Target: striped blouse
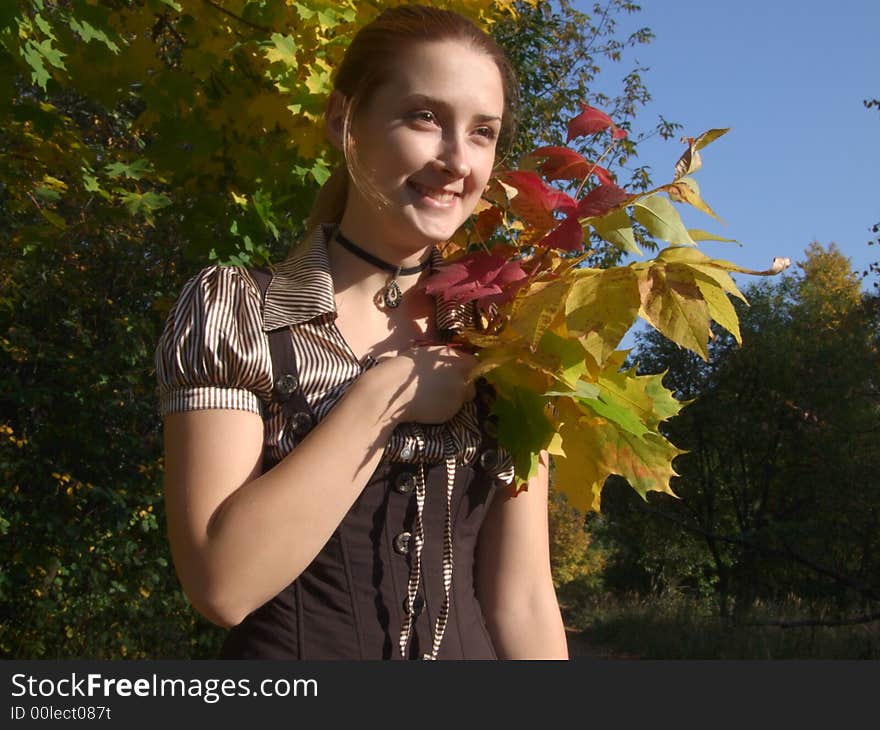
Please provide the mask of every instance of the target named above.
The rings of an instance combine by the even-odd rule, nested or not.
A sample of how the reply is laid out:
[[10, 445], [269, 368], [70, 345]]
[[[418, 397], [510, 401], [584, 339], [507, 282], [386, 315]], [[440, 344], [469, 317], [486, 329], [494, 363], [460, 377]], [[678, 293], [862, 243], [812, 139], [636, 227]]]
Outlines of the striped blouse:
[[[244, 267], [209, 266], [188, 280], [167, 318], [155, 355], [161, 415], [200, 409], [235, 409], [253, 412], [264, 417], [264, 448], [272, 462], [282, 459], [297, 443], [297, 433], [289, 426], [278, 402], [272, 400], [273, 376], [267, 332], [282, 327], [290, 327], [299, 378], [304, 396], [319, 422], [361, 374], [378, 363], [369, 355], [358, 361], [335, 325], [336, 311], [327, 247], [334, 226], [317, 227], [305, 242], [276, 267], [263, 304], [257, 285]], [[458, 464], [470, 464], [477, 457], [482, 436], [475, 401], [470, 401], [446, 424], [414, 426], [402, 423], [394, 430], [382, 458], [397, 462], [414, 463], [422, 453], [425, 463], [444, 461], [444, 433], [452, 440]], [[438, 329], [448, 331], [464, 326], [467, 308], [438, 299], [435, 313]], [[493, 472], [496, 478], [508, 483], [514, 478], [510, 458], [506, 454]], [[435, 269], [443, 265], [442, 257], [435, 248], [431, 267]]]

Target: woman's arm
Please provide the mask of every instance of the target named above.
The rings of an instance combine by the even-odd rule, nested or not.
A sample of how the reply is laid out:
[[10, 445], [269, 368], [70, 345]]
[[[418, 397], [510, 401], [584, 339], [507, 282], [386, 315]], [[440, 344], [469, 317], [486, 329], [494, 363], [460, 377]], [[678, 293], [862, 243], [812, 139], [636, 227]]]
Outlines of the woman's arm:
[[165, 498], [169, 539], [177, 573], [185, 592], [195, 608], [213, 622], [223, 626], [235, 625], [297, 578], [327, 542], [377, 467], [393, 427], [401, 421], [441, 422], [451, 417], [471, 391], [465, 377], [474, 364], [473, 358], [444, 348], [422, 348], [417, 352], [391, 358], [364, 373], [313, 431], [272, 470], [260, 475], [264, 425], [258, 415], [246, 411], [206, 410], [169, 414], [165, 419]]
[[548, 514], [548, 458], [546, 452], [542, 452], [537, 476], [529, 481], [527, 491], [521, 491], [514, 497], [515, 485], [506, 488], [495, 496], [480, 532], [477, 554], [476, 591], [498, 656], [502, 659], [568, 659], [566, 636], [550, 570]]

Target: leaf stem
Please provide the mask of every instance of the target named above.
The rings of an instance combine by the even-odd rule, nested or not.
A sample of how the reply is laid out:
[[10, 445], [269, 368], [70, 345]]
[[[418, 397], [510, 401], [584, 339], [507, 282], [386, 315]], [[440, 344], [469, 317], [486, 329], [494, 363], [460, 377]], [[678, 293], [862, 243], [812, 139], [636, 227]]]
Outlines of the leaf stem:
[[577, 201], [590, 176], [592, 175], [596, 168], [605, 158], [617, 144], [619, 140], [612, 138], [611, 142], [599, 158], [594, 163], [586, 175], [581, 182], [574, 196]]

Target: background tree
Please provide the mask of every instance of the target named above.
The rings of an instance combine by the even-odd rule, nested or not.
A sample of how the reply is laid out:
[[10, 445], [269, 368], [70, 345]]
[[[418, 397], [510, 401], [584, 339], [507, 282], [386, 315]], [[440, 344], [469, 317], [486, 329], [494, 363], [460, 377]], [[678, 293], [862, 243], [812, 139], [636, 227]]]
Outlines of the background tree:
[[727, 334], [717, 333], [708, 362], [703, 362], [650, 332], [640, 335], [635, 356], [645, 372], [669, 371], [664, 381], [679, 397], [696, 399], [669, 423], [670, 438], [688, 452], [675, 461], [681, 477], [672, 484], [680, 500], [653, 493], [642, 503], [627, 490], [608, 485], [602, 505], [604, 538], [613, 542], [608, 572], [619, 587], [653, 592], [680, 586], [702, 593], [711, 587], [721, 616], [744, 621], [757, 600], [778, 601], [795, 596], [810, 606], [814, 617], [831, 607], [835, 621], [859, 620], [878, 616], [880, 561], [877, 533], [880, 510], [880, 479], [877, 475], [880, 401], [877, 298], [860, 294], [858, 276], [834, 244], [826, 248], [816, 243], [809, 245], [799, 271], [776, 282], [751, 285], [745, 292], [752, 306], [739, 308], [744, 345], [738, 349]]

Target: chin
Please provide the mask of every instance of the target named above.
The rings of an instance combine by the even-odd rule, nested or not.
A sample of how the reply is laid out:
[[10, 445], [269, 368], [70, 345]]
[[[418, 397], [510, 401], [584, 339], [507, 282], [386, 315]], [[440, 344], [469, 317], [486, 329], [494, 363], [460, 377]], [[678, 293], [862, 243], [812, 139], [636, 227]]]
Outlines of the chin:
[[433, 243], [438, 243], [447, 241], [452, 238], [464, 222], [456, 216], [454, 219], [438, 220], [432, 220], [423, 216], [419, 216], [416, 220], [410, 219], [408, 221], [410, 228], [417, 232], [419, 236]]

